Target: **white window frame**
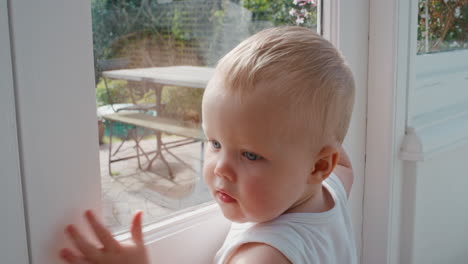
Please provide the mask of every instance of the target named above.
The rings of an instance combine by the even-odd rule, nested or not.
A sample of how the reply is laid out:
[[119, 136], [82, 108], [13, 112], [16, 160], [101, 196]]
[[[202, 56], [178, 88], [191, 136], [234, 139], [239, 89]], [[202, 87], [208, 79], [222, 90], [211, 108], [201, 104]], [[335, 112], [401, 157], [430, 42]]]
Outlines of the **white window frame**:
[[[441, 67], [466, 65], [463, 60], [451, 56], [467, 56], [465, 51], [416, 56], [417, 0], [397, 0], [393, 1], [370, 1], [368, 103], [367, 124], [366, 171], [363, 229], [363, 251], [362, 264], [382, 263], [387, 264], [407, 263], [411, 256], [411, 236], [412, 212], [407, 211], [414, 199], [415, 180], [411, 178], [403, 179], [402, 169], [414, 170], [414, 162], [451, 149], [455, 146], [468, 142], [467, 110], [466, 106], [457, 106], [448, 113], [434, 112], [434, 104], [418, 99], [418, 86], [438, 98], [443, 90], [432, 89], [436, 85], [428, 85], [431, 79], [421, 78], [425, 73], [437, 71], [437, 65], [430, 65], [430, 60], [440, 60], [449, 62]], [[455, 82], [447, 81], [449, 75], [442, 77], [437, 75], [437, 85], [456, 84], [450, 89], [459, 90], [464, 84], [464, 71], [457, 73]], [[454, 92], [451, 98], [445, 97], [445, 105], [440, 104], [435, 107], [445, 106], [450, 107], [459, 97], [468, 98], [467, 90], [460, 93]], [[429, 112], [431, 117], [425, 121], [413, 120], [416, 115]], [[403, 207], [402, 193], [407, 195], [405, 202], [407, 206]]]
[[417, 2], [412, 5], [404, 3], [410, 11], [408, 15], [409, 21], [407, 22], [409, 26], [408, 33], [409, 38], [405, 40], [408, 46], [409, 53], [405, 66], [409, 74], [406, 79], [407, 83], [407, 104], [406, 127], [411, 128], [412, 140], [406, 141], [402, 147], [402, 159], [407, 160], [421, 160], [428, 159], [438, 154], [452, 150], [462, 144], [468, 143], [468, 88], [468, 50], [444, 51], [417, 55], [417, 43], [418, 11]]
[[[413, 87], [414, 91], [411, 96], [411, 104], [414, 105], [410, 110], [409, 116], [417, 117], [426, 113], [436, 113], [438, 109], [448, 107], [462, 103], [467, 104], [468, 98], [468, 61], [468, 49], [462, 50], [446, 51], [435, 53], [417, 55], [414, 61], [414, 69], [415, 75]], [[430, 126], [432, 122], [440, 121], [449, 114], [441, 113], [441, 116], [437, 115], [430, 121], [421, 120], [418, 124], [412, 124], [417, 127]], [[463, 108], [468, 109], [468, 107]]]
[[[462, 50], [446, 51], [430, 54], [425, 54], [416, 56], [410, 66], [415, 75], [411, 77], [408, 110], [408, 126], [412, 127], [421, 142], [421, 147], [418, 155], [420, 159], [427, 159], [439, 153], [449, 151], [459, 146], [468, 143], [468, 49]], [[415, 17], [417, 10], [415, 10]]]
[[[63, 227], [69, 223], [75, 223], [82, 228], [87, 228], [81, 213], [86, 209], [100, 210], [101, 193], [99, 181], [99, 160], [97, 154], [97, 126], [95, 109], [94, 78], [92, 70], [92, 42], [90, 8], [90, 1], [78, 1], [64, 2], [56, 0], [47, 0], [32, 2], [24, 0], [10, 1], [9, 10], [12, 27], [12, 36], [14, 64], [13, 69], [17, 80], [15, 86], [20, 144], [21, 172], [25, 191], [24, 198], [28, 220], [28, 240], [31, 247], [29, 253], [31, 263], [56, 263], [58, 249], [69, 243], [57, 227]], [[222, 241], [206, 239], [213, 245], [204, 245], [202, 252], [197, 239], [202, 236], [222, 237], [228, 227], [228, 223], [214, 205], [145, 228], [146, 234], [155, 260], [179, 263], [173, 259], [167, 259], [168, 255], [181, 257], [180, 261], [210, 257]], [[352, 1], [340, 0], [324, 0], [324, 35], [332, 41], [358, 70], [354, 73], [359, 87], [363, 87], [357, 97], [358, 111], [365, 111], [367, 95], [367, 40], [369, 16], [369, 0]], [[360, 140], [347, 142], [349, 149], [357, 153], [365, 150], [365, 120], [358, 120], [350, 126], [358, 126], [353, 135], [347, 135]], [[363, 177], [356, 179], [355, 188], [363, 188]], [[184, 241], [183, 254], [173, 254], [180, 246]], [[364, 174], [364, 166], [355, 168], [360, 176]], [[202, 231], [215, 230], [216, 234], [207, 234]], [[118, 239], [126, 239], [124, 234]], [[70, 55], [69, 50], [77, 51]]]

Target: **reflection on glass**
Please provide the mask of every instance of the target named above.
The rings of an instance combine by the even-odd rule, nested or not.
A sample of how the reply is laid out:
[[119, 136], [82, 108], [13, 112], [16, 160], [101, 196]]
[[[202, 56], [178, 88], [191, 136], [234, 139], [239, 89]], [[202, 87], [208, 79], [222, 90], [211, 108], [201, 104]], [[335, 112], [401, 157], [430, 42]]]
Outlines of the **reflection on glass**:
[[464, 0], [419, 0], [418, 27], [418, 39], [417, 50], [418, 54], [444, 51], [468, 48], [468, 1]]
[[[104, 215], [106, 225], [115, 232], [125, 230], [135, 210], [140, 209], [145, 211], [144, 222], [150, 223], [177, 211], [212, 200], [201, 179], [202, 154], [203, 142], [196, 132], [200, 131], [202, 86], [198, 87], [189, 83], [181, 83], [181, 80], [202, 79], [203, 74], [189, 68], [183, 68], [184, 72], [179, 72], [180, 68], [165, 68], [162, 74], [159, 67], [187, 65], [212, 68], [220, 58], [245, 38], [265, 28], [281, 25], [299, 25], [317, 29], [317, 0], [273, 0], [269, 1], [247, 0], [92, 0], [92, 14], [97, 110], [99, 119], [101, 172]], [[177, 79], [169, 82], [165, 78], [172, 74]]]

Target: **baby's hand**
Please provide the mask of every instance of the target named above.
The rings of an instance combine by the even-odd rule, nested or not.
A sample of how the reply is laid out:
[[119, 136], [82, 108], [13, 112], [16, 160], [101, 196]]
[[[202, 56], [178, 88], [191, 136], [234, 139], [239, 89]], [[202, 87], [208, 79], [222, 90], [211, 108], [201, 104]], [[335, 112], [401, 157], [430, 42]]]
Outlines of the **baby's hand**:
[[131, 229], [132, 243], [125, 244], [121, 244], [114, 239], [110, 231], [105, 228], [103, 224], [99, 222], [91, 211], [86, 211], [85, 216], [95, 234], [101, 243], [103, 247], [97, 247], [86, 240], [80, 232], [72, 225], [66, 227], [65, 232], [72, 241], [75, 246], [81, 254], [75, 254], [72, 250], [65, 248], [60, 251], [60, 257], [69, 264], [126, 264], [130, 263], [135, 264], [149, 264], [146, 249], [144, 246], [142, 231], [142, 225], [141, 220], [142, 216], [142, 212], [136, 213], [132, 221]]

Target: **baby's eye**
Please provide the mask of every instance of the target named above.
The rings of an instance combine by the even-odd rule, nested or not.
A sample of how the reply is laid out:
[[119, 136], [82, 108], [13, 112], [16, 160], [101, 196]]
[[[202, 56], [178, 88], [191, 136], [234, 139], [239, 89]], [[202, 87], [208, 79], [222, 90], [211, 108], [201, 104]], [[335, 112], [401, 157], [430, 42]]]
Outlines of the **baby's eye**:
[[256, 154], [249, 152], [243, 152], [242, 155], [246, 157], [249, 160], [253, 161], [257, 160], [262, 159], [262, 157]]
[[222, 148], [221, 147], [221, 144], [217, 141], [215, 140], [211, 140], [210, 142], [213, 148], [218, 149]]

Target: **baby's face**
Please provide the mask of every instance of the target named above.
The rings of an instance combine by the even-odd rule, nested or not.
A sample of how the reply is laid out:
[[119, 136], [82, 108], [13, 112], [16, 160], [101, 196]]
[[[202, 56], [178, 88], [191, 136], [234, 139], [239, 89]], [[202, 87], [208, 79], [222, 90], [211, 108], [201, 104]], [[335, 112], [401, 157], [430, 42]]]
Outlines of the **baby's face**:
[[297, 203], [303, 197], [309, 173], [313, 170], [313, 159], [301, 140], [291, 140], [284, 131], [288, 115], [277, 106], [282, 103], [267, 94], [268, 89], [258, 89], [239, 101], [237, 96], [223, 93], [222, 84], [212, 81], [204, 96], [203, 103], [203, 124], [206, 136], [209, 141], [206, 147], [203, 172], [205, 180], [214, 198], [221, 208], [225, 217], [236, 222], [262, 222], [270, 220], [282, 214]]

